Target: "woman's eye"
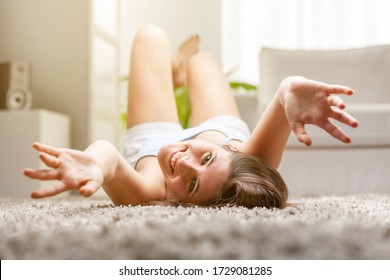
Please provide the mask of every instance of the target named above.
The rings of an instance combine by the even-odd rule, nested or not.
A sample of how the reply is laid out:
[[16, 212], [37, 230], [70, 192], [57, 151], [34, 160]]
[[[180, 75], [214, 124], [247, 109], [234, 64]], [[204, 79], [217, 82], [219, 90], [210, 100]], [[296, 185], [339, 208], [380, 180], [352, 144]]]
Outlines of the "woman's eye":
[[210, 153], [209, 155], [207, 155], [204, 159], [204, 164], [205, 164], [209, 161], [211, 160], [212, 156]]
[[192, 192], [195, 188], [196, 184], [196, 180], [192, 180], [194, 181], [191, 181], [191, 183], [189, 187], [189, 192]]

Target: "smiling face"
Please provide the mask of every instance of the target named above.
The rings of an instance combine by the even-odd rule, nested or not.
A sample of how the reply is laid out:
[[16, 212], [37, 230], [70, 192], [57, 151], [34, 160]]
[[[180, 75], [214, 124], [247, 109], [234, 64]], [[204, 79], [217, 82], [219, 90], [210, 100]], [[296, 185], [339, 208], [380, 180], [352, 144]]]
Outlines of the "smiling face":
[[160, 150], [157, 158], [165, 179], [167, 187], [167, 199], [175, 198], [185, 202], [197, 204], [216, 197], [220, 193], [223, 183], [227, 178], [229, 174], [229, 168], [231, 160], [231, 152], [216, 144], [207, 141], [199, 140], [190, 140], [175, 144], [163, 146]]

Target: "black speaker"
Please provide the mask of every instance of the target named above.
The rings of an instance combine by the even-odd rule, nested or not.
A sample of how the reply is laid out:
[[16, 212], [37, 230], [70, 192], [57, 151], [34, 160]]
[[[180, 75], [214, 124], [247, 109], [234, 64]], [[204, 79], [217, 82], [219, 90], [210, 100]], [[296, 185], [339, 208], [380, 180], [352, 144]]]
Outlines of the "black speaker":
[[20, 62], [12, 61], [10, 62], [5, 62], [0, 64], [0, 109], [19, 110], [23, 110], [31, 108], [32, 104], [31, 81], [31, 67], [30, 63], [26, 62]]

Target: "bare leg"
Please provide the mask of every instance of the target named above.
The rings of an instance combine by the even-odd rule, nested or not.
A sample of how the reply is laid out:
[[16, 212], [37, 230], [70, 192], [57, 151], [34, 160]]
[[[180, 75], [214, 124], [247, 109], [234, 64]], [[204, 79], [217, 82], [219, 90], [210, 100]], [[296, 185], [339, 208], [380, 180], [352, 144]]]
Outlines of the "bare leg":
[[175, 122], [179, 123], [173, 91], [172, 76], [172, 55], [170, 49], [169, 41], [165, 33], [158, 27], [151, 25], [144, 25], [138, 32], [134, 39], [132, 48], [130, 70], [128, 94], [128, 109], [127, 126], [130, 127], [136, 124], [155, 121], [162, 121]]
[[239, 112], [233, 95], [229, 85], [225, 78], [219, 65], [215, 59], [209, 54], [204, 52], [200, 52], [192, 56], [188, 64], [187, 73], [189, 93], [192, 111], [192, 125], [196, 125], [213, 117], [220, 115], [230, 115], [239, 116]]

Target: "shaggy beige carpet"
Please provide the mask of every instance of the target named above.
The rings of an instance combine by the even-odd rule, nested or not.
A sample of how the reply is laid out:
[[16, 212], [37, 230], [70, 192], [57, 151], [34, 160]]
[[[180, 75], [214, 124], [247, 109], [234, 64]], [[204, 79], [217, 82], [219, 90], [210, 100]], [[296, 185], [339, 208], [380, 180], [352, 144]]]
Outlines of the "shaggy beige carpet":
[[390, 194], [366, 194], [360, 195], [318, 197], [295, 199], [303, 205], [282, 210], [261, 208], [249, 209], [236, 207], [216, 209], [150, 206], [136, 207], [113, 207], [109, 200], [97, 199], [68, 198], [40, 200], [0, 198], [0, 259], [243, 259], [390, 259]]

